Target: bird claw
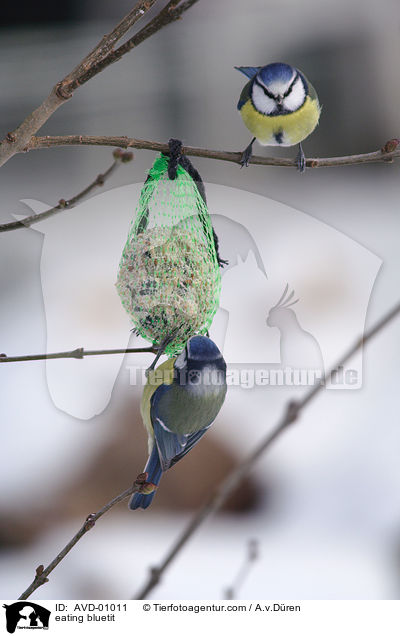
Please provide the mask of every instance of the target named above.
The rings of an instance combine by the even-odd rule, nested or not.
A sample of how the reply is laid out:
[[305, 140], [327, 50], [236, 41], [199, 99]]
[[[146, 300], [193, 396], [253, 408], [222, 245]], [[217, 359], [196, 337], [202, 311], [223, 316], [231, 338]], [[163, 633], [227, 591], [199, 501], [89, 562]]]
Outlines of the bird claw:
[[306, 168], [306, 158], [300, 142], [299, 144], [299, 149], [297, 154], [295, 158], [295, 164], [297, 167], [297, 169], [301, 174], [305, 172]]
[[242, 153], [241, 157], [239, 161], [241, 168], [246, 167], [248, 167], [250, 159], [252, 155], [252, 147], [255, 140], [255, 138], [253, 138], [249, 145], [248, 145]]
[[172, 333], [168, 336], [164, 338], [157, 350], [157, 353], [151, 365], [147, 368], [145, 372], [146, 378], [148, 378], [150, 372], [154, 370], [155, 366], [159, 359], [164, 353], [169, 344], [174, 340], [179, 331], [180, 327], [174, 329]]
[[240, 159], [239, 162], [241, 168], [250, 166], [249, 165], [249, 160], [251, 157], [252, 151], [248, 152], [248, 148], [246, 148], [246, 149], [242, 154]]

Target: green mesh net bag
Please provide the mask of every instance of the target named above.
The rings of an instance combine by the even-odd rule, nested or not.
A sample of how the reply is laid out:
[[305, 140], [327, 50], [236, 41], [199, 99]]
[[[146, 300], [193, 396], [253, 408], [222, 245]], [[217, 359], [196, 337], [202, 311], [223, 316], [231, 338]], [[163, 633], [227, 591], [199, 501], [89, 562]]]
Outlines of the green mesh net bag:
[[221, 285], [220, 264], [225, 263], [218, 256], [218, 241], [213, 228], [205, 200], [204, 186], [199, 175], [188, 159], [180, 154], [181, 144], [178, 140], [170, 140], [170, 156], [162, 155], [156, 159], [141, 192], [138, 205], [121, 258], [116, 285], [122, 303], [132, 320], [136, 333], [151, 342], [156, 347], [163, 347], [168, 357], [181, 352], [189, 336], [206, 333], [218, 308]]

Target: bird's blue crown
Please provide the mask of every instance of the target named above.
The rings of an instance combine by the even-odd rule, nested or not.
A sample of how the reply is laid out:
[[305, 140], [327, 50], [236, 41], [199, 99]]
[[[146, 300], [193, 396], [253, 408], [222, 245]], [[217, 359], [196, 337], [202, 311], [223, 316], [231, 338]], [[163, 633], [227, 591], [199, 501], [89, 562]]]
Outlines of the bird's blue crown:
[[188, 357], [190, 360], [209, 361], [217, 359], [222, 357], [221, 353], [215, 343], [209, 338], [205, 336], [196, 335], [190, 338], [187, 344]]
[[277, 81], [281, 81], [285, 83], [290, 82], [292, 78], [294, 73], [294, 69], [290, 65], [283, 63], [272, 63], [268, 65], [263, 67], [259, 71], [258, 76], [263, 83], [267, 86], [272, 83]]

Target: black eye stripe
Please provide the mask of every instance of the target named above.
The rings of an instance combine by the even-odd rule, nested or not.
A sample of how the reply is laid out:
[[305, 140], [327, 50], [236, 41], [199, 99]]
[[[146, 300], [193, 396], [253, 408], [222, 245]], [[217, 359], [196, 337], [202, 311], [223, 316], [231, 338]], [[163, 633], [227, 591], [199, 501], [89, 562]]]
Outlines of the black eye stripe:
[[298, 74], [296, 74], [292, 82], [286, 92], [284, 93], [283, 98], [285, 98], [291, 93], [296, 82], [298, 78]]
[[262, 84], [256, 78], [255, 81], [256, 85], [263, 89], [265, 95], [267, 95], [270, 99], [275, 100], [275, 96]]

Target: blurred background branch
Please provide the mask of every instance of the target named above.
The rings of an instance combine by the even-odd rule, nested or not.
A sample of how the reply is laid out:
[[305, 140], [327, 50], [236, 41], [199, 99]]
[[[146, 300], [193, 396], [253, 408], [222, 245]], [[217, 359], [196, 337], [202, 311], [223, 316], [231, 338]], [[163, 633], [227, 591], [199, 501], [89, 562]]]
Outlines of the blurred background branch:
[[238, 597], [239, 590], [248, 576], [252, 568], [259, 557], [259, 542], [255, 539], [250, 539], [247, 544], [244, 561], [230, 586], [225, 590], [225, 598], [228, 600], [232, 600]]

